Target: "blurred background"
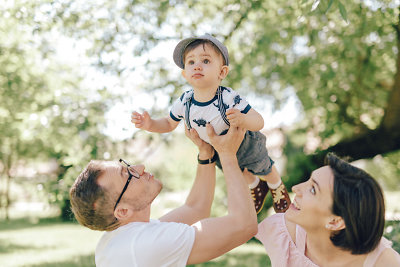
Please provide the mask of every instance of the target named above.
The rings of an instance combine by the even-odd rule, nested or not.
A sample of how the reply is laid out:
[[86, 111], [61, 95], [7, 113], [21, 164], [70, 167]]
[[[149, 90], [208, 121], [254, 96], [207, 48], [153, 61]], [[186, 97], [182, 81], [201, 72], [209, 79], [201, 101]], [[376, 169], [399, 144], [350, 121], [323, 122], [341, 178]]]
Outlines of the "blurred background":
[[[138, 131], [130, 121], [130, 112], [147, 110], [153, 117], [168, 116], [171, 102], [189, 88], [172, 59], [173, 48], [181, 38], [210, 33], [226, 44], [230, 54], [230, 72], [223, 85], [234, 88], [264, 117], [268, 148], [288, 188], [307, 179], [311, 170], [322, 165], [325, 154], [331, 150], [367, 171], [378, 180], [385, 192], [387, 211], [387, 224], [385, 235], [393, 241], [395, 250], [400, 251], [400, 53], [400, 2], [396, 0], [324, 0], [285, 1], [281, 0], [248, 1], [244, 0], [197, 1], [165, 0], [55, 0], [4, 0], [0, 7], [0, 201], [0, 261], [2, 266], [94, 266], [94, 248], [101, 234], [81, 227], [74, 220], [69, 208], [68, 191], [76, 177], [91, 159], [117, 160], [121, 158], [134, 163], [141, 163], [164, 183], [164, 188], [152, 211], [152, 217], [156, 218], [183, 202], [194, 178], [197, 150], [184, 135], [183, 124], [170, 134], [154, 134]], [[196, 266], [269, 266], [269, 260], [262, 246], [254, 239], [212, 262]], [[219, 170], [212, 215], [217, 216], [226, 213], [226, 194], [222, 174]], [[260, 221], [270, 212], [271, 198], [259, 217]]]

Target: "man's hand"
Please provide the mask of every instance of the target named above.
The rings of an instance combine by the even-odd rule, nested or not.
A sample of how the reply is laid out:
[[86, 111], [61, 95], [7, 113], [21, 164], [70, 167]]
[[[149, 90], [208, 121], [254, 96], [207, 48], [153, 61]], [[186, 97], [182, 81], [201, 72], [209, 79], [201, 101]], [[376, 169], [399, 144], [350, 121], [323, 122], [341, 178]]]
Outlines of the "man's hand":
[[212, 146], [206, 142], [201, 139], [195, 129], [190, 129], [190, 130], [185, 127], [185, 134], [199, 149], [199, 158], [202, 159], [208, 159], [212, 157], [213, 156], [214, 150]]
[[211, 144], [217, 151], [220, 156], [223, 154], [231, 154], [236, 155], [236, 153], [244, 137], [245, 131], [243, 128], [233, 127], [231, 125], [226, 135], [222, 135], [218, 136], [215, 132], [213, 127], [209, 124], [207, 124], [206, 127], [208, 136], [209, 136]]
[[244, 125], [245, 118], [245, 114], [241, 113], [240, 110], [233, 108], [230, 109], [226, 111], [227, 118], [229, 121], [231, 127], [243, 127]]
[[150, 116], [147, 111], [144, 111], [143, 114], [137, 113], [139, 112], [134, 111], [131, 115], [131, 122], [134, 123], [136, 128], [138, 128], [149, 131], [150, 128], [152, 120]]

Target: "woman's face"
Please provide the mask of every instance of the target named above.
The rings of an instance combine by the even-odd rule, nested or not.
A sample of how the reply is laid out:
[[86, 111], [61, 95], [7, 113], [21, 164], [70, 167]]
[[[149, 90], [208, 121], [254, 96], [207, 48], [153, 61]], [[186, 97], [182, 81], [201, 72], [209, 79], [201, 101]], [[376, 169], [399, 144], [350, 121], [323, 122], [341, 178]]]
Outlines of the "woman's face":
[[324, 228], [325, 230], [325, 225], [329, 222], [332, 217], [333, 191], [333, 181], [334, 177], [331, 168], [328, 166], [324, 166], [312, 172], [310, 179], [303, 183], [297, 185], [292, 188], [293, 191], [296, 195], [285, 215], [286, 219], [295, 223], [307, 230], [316, 230]]

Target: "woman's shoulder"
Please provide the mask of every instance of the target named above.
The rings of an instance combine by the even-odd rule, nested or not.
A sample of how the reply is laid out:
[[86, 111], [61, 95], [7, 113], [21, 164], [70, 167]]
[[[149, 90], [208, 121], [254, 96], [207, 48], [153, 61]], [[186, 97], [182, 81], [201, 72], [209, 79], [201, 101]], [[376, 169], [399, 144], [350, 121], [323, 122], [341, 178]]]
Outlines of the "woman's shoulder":
[[375, 265], [374, 266], [378, 267], [383, 266], [381, 267], [394, 266], [400, 266], [400, 256], [394, 249], [390, 247], [386, 247], [381, 253], [376, 261]]
[[270, 239], [272, 240], [277, 239], [281, 239], [279, 240], [285, 239], [288, 243], [291, 242], [295, 243], [296, 237], [296, 224], [289, 222], [285, 219], [285, 213], [276, 213], [266, 218], [258, 224], [258, 232], [255, 237], [259, 240], [264, 243], [265, 239]]
[[262, 242], [270, 259], [273, 266], [293, 266], [316, 267], [316, 265], [309, 260], [304, 254], [305, 244], [305, 231], [293, 223], [286, 220], [284, 213], [279, 213], [268, 217], [261, 222], [258, 227], [259, 231], [255, 237]]

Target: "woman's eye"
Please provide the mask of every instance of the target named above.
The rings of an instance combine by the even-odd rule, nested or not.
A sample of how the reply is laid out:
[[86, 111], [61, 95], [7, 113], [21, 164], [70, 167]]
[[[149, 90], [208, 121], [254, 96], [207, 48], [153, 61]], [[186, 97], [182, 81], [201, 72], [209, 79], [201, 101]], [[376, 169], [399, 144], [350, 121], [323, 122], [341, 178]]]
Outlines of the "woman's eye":
[[316, 191], [314, 186], [312, 186], [310, 190], [310, 192], [314, 195], [315, 195]]

